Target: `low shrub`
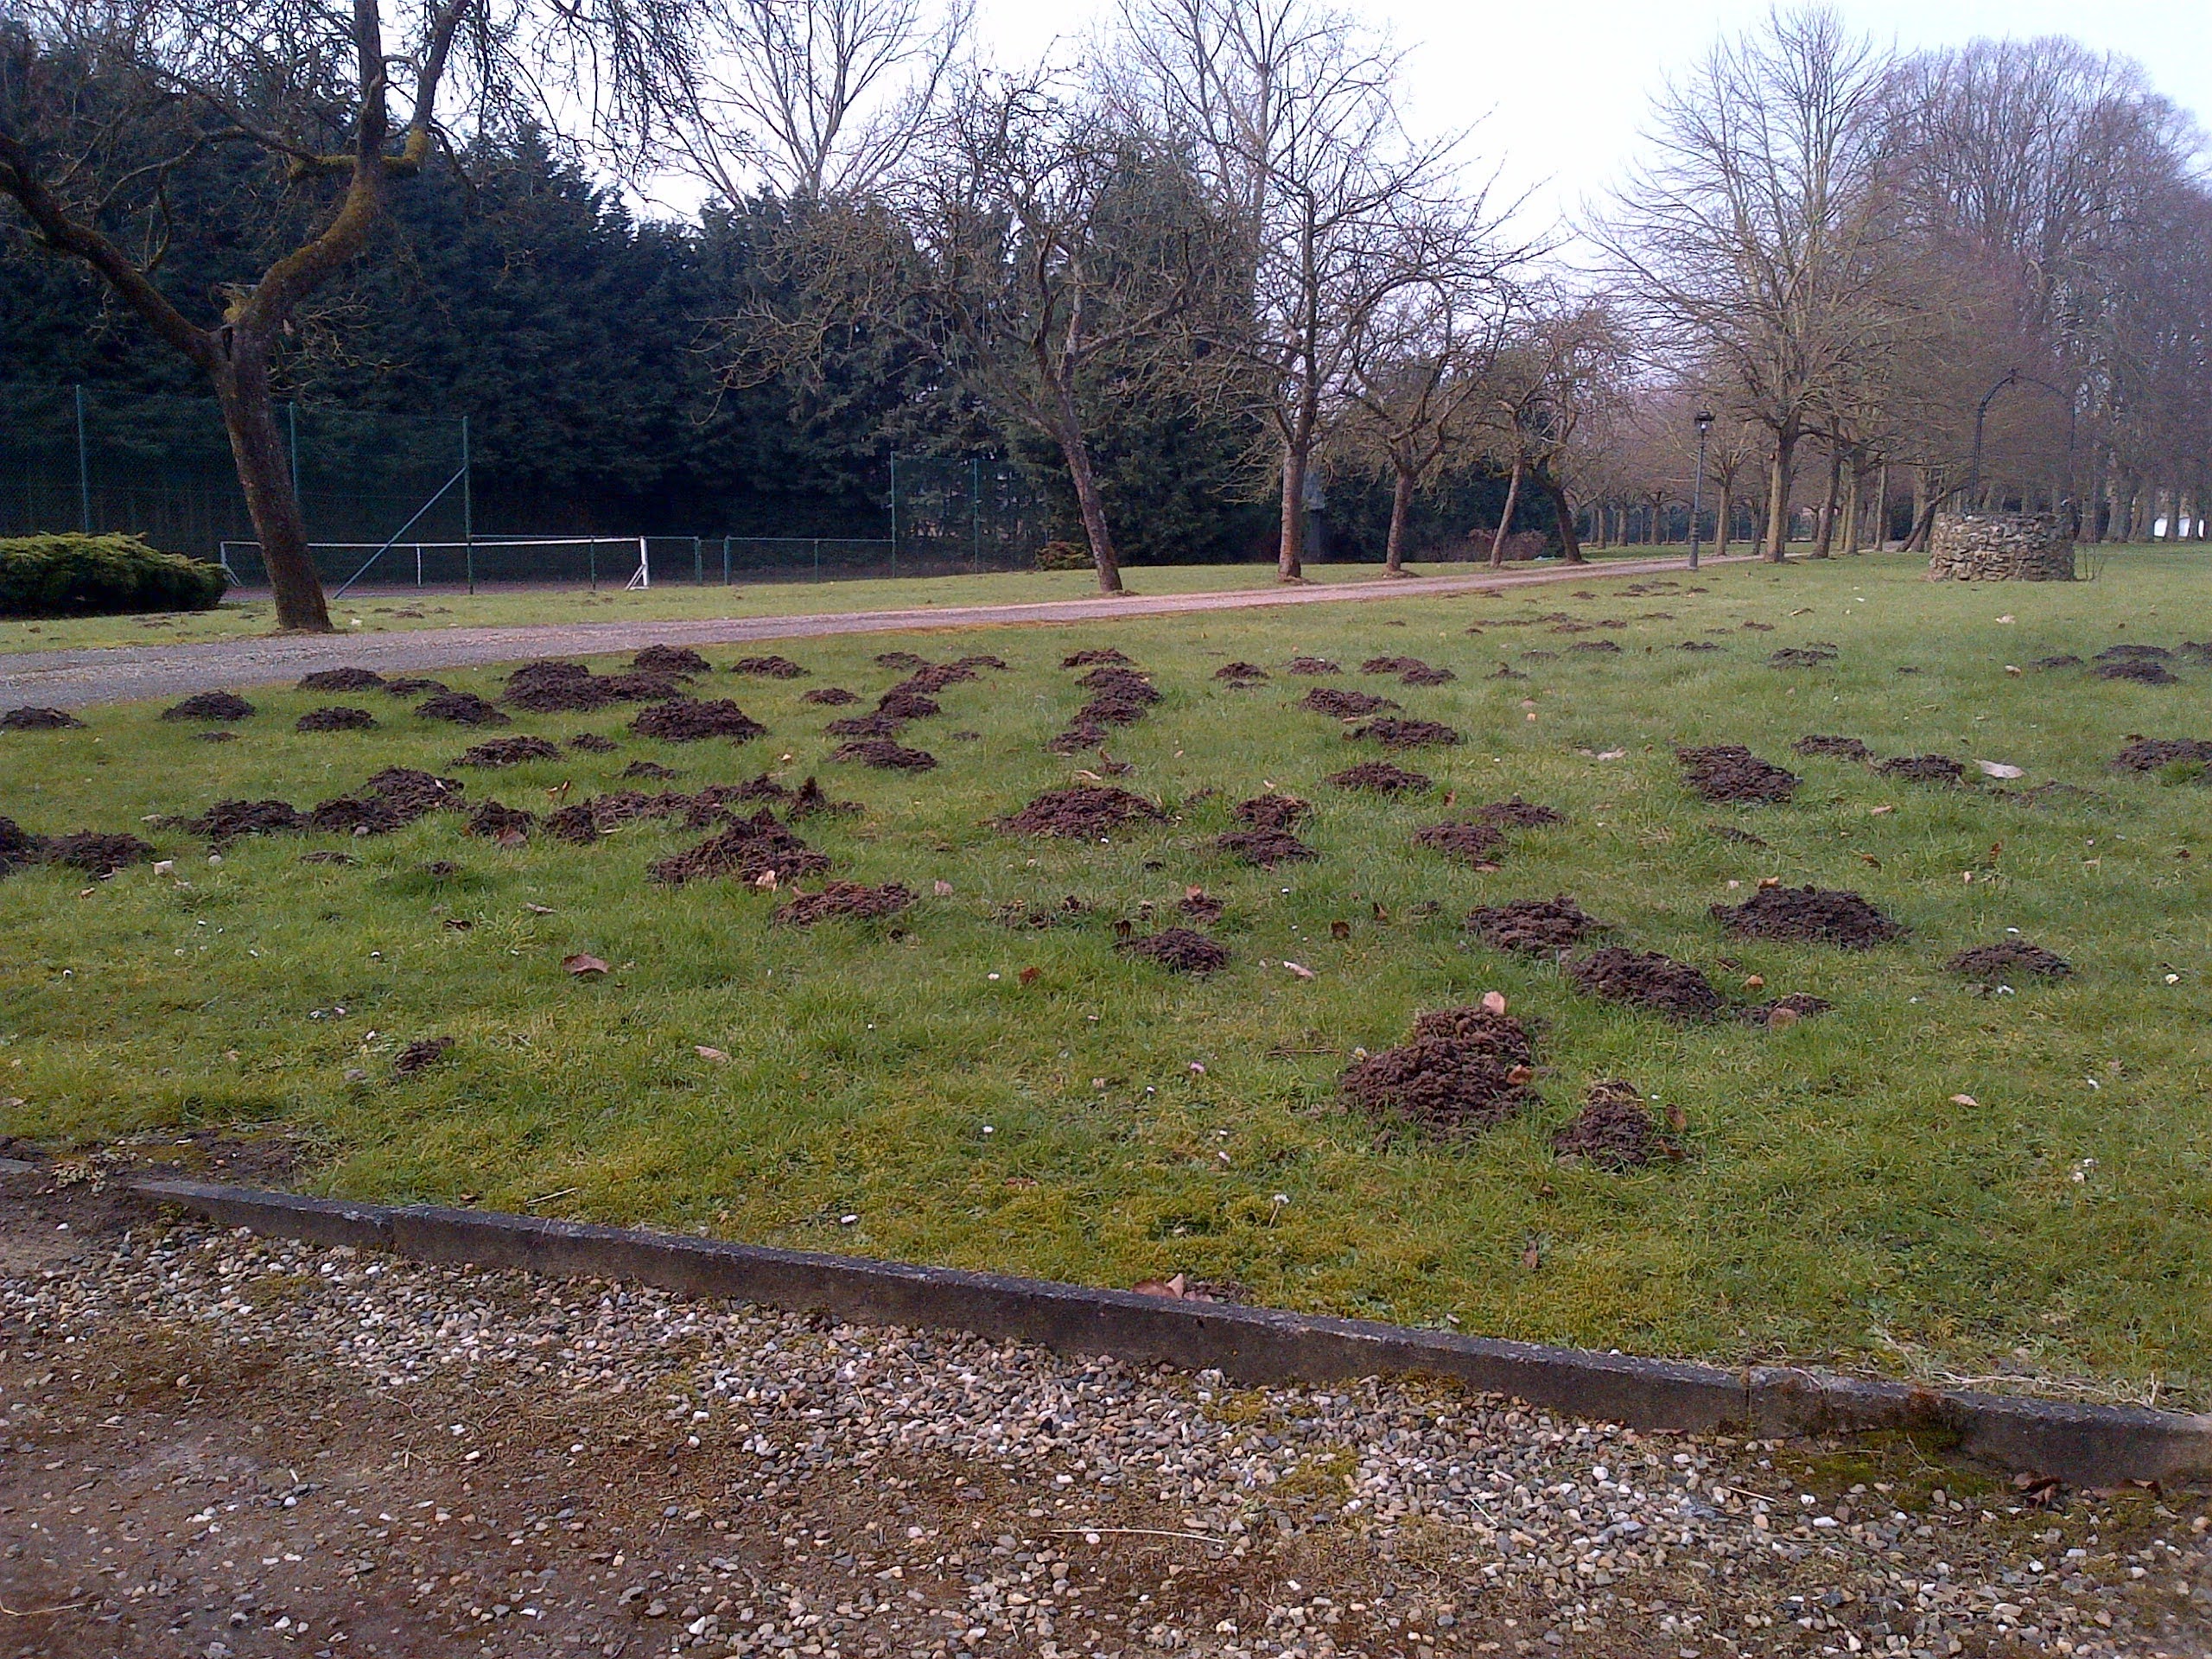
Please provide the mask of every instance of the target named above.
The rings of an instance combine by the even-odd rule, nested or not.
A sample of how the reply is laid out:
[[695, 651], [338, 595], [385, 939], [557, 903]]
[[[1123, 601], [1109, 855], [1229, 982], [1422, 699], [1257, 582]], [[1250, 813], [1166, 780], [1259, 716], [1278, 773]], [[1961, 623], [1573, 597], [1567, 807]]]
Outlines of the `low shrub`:
[[1036, 569], [1046, 572], [1089, 570], [1094, 569], [1094, 559], [1090, 550], [1080, 544], [1066, 541], [1052, 541], [1038, 548], [1035, 556]]
[[210, 609], [220, 601], [231, 578], [219, 566], [159, 551], [132, 535], [51, 534], [0, 539], [0, 618], [55, 618]]

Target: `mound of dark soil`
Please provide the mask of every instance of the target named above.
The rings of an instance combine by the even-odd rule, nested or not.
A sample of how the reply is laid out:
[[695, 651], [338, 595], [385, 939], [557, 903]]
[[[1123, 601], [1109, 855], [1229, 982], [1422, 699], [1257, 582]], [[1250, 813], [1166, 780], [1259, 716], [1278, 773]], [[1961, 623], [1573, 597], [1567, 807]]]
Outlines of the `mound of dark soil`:
[[712, 672], [711, 664], [697, 651], [688, 648], [654, 645], [642, 649], [633, 657], [632, 667], [635, 672], [666, 677], [701, 676]]
[[753, 880], [772, 873], [783, 880], [794, 880], [827, 870], [830, 861], [776, 821], [765, 807], [753, 818], [739, 822], [728, 830], [681, 853], [657, 861], [648, 868], [652, 881], [677, 886], [696, 880], [733, 877]]
[[1468, 822], [1448, 822], [1423, 828], [1414, 834], [1414, 843], [1474, 866], [1488, 864], [1495, 853], [1503, 847], [1503, 838], [1498, 830], [1487, 824]]
[[600, 839], [601, 832], [589, 803], [577, 803], [561, 808], [548, 815], [543, 825], [545, 833], [555, 839], [572, 844], [588, 845]]
[[1001, 828], [1015, 833], [1068, 838], [1103, 836], [1128, 823], [1166, 822], [1166, 814], [1149, 800], [1111, 785], [1076, 785], [1046, 792], [1002, 823]]
[[486, 801], [477, 809], [467, 825], [466, 833], [473, 836], [496, 840], [511, 835], [526, 836], [535, 830], [537, 822], [534, 815], [526, 810], [512, 808], [494, 801]]
[[375, 729], [378, 724], [367, 709], [342, 706], [330, 706], [310, 710], [295, 721], [296, 731], [304, 734]]
[[1103, 664], [1129, 664], [1133, 660], [1116, 648], [1108, 647], [1081, 650], [1064, 658], [1060, 665], [1064, 669], [1072, 669]]
[[801, 696], [800, 702], [809, 704], [836, 707], [853, 704], [860, 700], [858, 695], [843, 687], [830, 686], [812, 690]]
[[84, 723], [66, 711], [47, 707], [26, 706], [11, 709], [0, 715], [0, 730], [27, 731], [82, 728]]
[[232, 799], [219, 801], [197, 817], [186, 821], [182, 827], [219, 845], [245, 836], [299, 832], [308, 828], [308, 820], [289, 803], [276, 798], [255, 801]]
[[601, 734], [586, 732], [572, 735], [566, 741], [568, 748], [583, 753], [603, 753], [617, 752], [620, 747], [614, 741]]
[[200, 732], [194, 734], [194, 741], [210, 743], [226, 743], [236, 741], [238, 734], [232, 731], [217, 729]]
[[540, 737], [524, 735], [493, 740], [471, 747], [448, 764], [459, 768], [495, 769], [540, 760], [560, 760], [562, 751], [551, 742]]
[[1562, 894], [1550, 900], [1516, 900], [1502, 906], [1478, 907], [1468, 913], [1465, 925], [1487, 944], [1495, 949], [1535, 954], [1552, 954], [1574, 946], [1600, 925]]
[[1487, 677], [1500, 680], [1524, 680], [1528, 677], [1526, 674], [1515, 670], [1502, 662]]
[[1235, 820], [1257, 830], [1287, 830], [1302, 823], [1313, 815], [1312, 804], [1300, 798], [1279, 792], [1272, 792], [1245, 800], [1234, 808], [1231, 814]]
[[1855, 891], [1822, 890], [1808, 885], [1799, 889], [1783, 887], [1759, 889], [1740, 906], [1713, 905], [1708, 912], [1738, 937], [1828, 944], [1851, 949], [1863, 949], [1901, 936], [1904, 930]]
[[1508, 800], [1486, 804], [1476, 809], [1472, 816], [1473, 822], [1502, 829], [1540, 828], [1565, 823], [1564, 815], [1548, 807], [1527, 802], [1516, 793]]
[[1994, 944], [1972, 948], [1956, 953], [1945, 963], [1948, 970], [1993, 983], [2008, 977], [2063, 978], [2073, 973], [2071, 963], [2054, 952], [2024, 939], [2009, 939]]
[[43, 854], [45, 840], [23, 830], [13, 819], [0, 816], [0, 877], [15, 869], [39, 861]]
[[512, 723], [507, 715], [480, 696], [467, 692], [442, 691], [431, 696], [416, 707], [415, 713], [424, 717], [470, 727], [499, 727]]
[[365, 836], [394, 832], [409, 821], [388, 802], [375, 798], [338, 798], [318, 804], [308, 814], [308, 826], [316, 832]]
[[164, 710], [161, 717], [165, 720], [185, 720], [221, 721], [235, 721], [251, 717], [256, 712], [254, 706], [235, 694], [226, 691], [214, 691], [190, 696]]
[[348, 868], [357, 865], [358, 861], [350, 855], [341, 852], [325, 850], [319, 850], [301, 855], [297, 861], [302, 865]]
[[2069, 653], [2040, 658], [2032, 662], [2028, 665], [2041, 671], [2086, 666], [2084, 659], [2078, 655]]
[[1748, 749], [1737, 744], [1679, 748], [1676, 755], [1687, 772], [1686, 781], [1693, 791], [1706, 799], [1717, 802], [1765, 801], [1780, 803], [1789, 800], [1802, 779], [1753, 755]]
[[1363, 762], [1331, 776], [1325, 780], [1337, 788], [1385, 794], [1395, 794], [1424, 791], [1433, 787], [1433, 780], [1426, 775], [1400, 768], [1387, 761]]
[[2177, 739], [2146, 739], [2131, 744], [2118, 753], [2112, 765], [2117, 769], [2141, 772], [2154, 772], [2176, 763], [2202, 763], [2212, 766], [2212, 741]]
[[830, 760], [841, 761], [857, 761], [877, 770], [922, 771], [932, 769], [938, 764], [935, 757], [927, 752], [904, 747], [888, 738], [866, 738], [842, 744], [831, 753]]
[[1111, 664], [1099, 667], [1080, 677], [1076, 683], [1098, 697], [1116, 699], [1143, 705], [1157, 704], [1162, 696], [1142, 674], [1133, 669]]
[[791, 798], [792, 791], [769, 774], [765, 772], [751, 779], [735, 785], [710, 785], [696, 798], [702, 801], [730, 802], [782, 801]]
[[435, 1065], [454, 1046], [454, 1040], [448, 1036], [417, 1040], [410, 1044], [396, 1055], [392, 1063], [392, 1071], [396, 1076], [403, 1078], [414, 1076]]
[[[1829, 1011], [1834, 1006], [1825, 999], [1802, 993], [1793, 993], [1770, 1001], [1737, 1009], [1736, 1016], [1745, 1023], [1774, 1027]], [[1780, 1020], [1775, 1018], [1778, 1014], [1785, 1017]]]
[[381, 770], [367, 779], [365, 787], [410, 820], [440, 810], [461, 810], [464, 786], [459, 780], [440, 777], [413, 768], [393, 766]]
[[887, 669], [903, 671], [927, 666], [926, 659], [912, 652], [905, 651], [893, 651], [876, 655], [872, 660], [878, 665]]
[[554, 683], [518, 696], [510, 692], [507, 702], [537, 711], [559, 709], [585, 711], [626, 702], [657, 702], [689, 697], [689, 693], [679, 678], [669, 675], [632, 672]]
[[724, 699], [705, 700], [681, 697], [644, 709], [630, 721], [630, 729], [637, 734], [673, 742], [689, 742], [723, 736], [741, 742], [766, 734], [766, 728], [747, 716], [735, 702]]
[[1001, 925], [1020, 929], [1041, 929], [1077, 922], [1093, 912], [1093, 906], [1071, 893], [1055, 906], [1031, 905], [1018, 900], [1004, 902], [995, 908], [994, 917]]
[[780, 655], [744, 657], [731, 664], [731, 672], [749, 676], [785, 680], [804, 677], [808, 671], [800, 665]]
[[1202, 933], [1180, 926], [1122, 941], [1116, 946], [1117, 951], [1148, 958], [1172, 970], [1198, 975], [1210, 974], [1226, 967], [1232, 957], [1227, 948]]
[[786, 811], [786, 817], [794, 822], [817, 816], [842, 816], [860, 813], [864, 810], [861, 803], [834, 800], [828, 797], [815, 777], [809, 775], [803, 783]]
[[869, 715], [842, 717], [830, 721], [823, 729], [828, 736], [888, 738], [899, 734], [906, 722], [895, 715], [879, 711]]
[[2149, 658], [2131, 658], [2101, 664], [2095, 671], [2097, 678], [2111, 681], [2124, 681], [2147, 685], [2164, 686], [2179, 683], [2177, 677], [2158, 662]]
[[1064, 755], [1075, 753], [1103, 744], [1108, 734], [1104, 728], [1092, 722], [1078, 720], [1066, 730], [1048, 740], [1045, 747], [1049, 753]]
[[372, 671], [358, 667], [342, 667], [309, 673], [298, 681], [296, 690], [332, 692], [356, 692], [382, 688], [387, 685], [384, 677]]
[[385, 694], [395, 698], [404, 698], [429, 694], [444, 693], [450, 689], [443, 683], [433, 679], [419, 677], [401, 677], [387, 680], [382, 687]]
[[1217, 680], [1238, 684], [1248, 684], [1266, 681], [1270, 677], [1265, 670], [1258, 665], [1243, 661], [1234, 661], [1217, 669], [1212, 677]]
[[941, 706], [929, 695], [894, 687], [880, 699], [876, 712], [878, 716], [900, 721], [935, 717], [942, 713]]
[[1363, 717], [1383, 709], [1397, 709], [1402, 706], [1390, 699], [1345, 689], [1315, 687], [1298, 701], [1297, 707], [1338, 719]]
[[1319, 854], [1285, 830], [1255, 830], [1226, 833], [1216, 838], [1216, 849], [1255, 867], [1271, 868], [1282, 862], [1316, 860]]
[[1285, 671], [1290, 674], [1304, 676], [1319, 676], [1340, 674], [1343, 671], [1338, 664], [1329, 659], [1308, 656], [1294, 656], [1285, 665]]
[[1071, 728], [1114, 725], [1132, 725], [1142, 720], [1147, 712], [1145, 703], [1117, 696], [1096, 696], [1078, 709]]
[[1878, 769], [1880, 775], [1922, 783], [1956, 785], [1963, 781], [1964, 771], [1962, 764], [1948, 757], [1937, 753], [1908, 757], [1894, 757], [1883, 762]]
[[1791, 747], [1797, 754], [1810, 757], [1827, 757], [1860, 762], [1872, 760], [1872, 752], [1863, 741], [1853, 737], [1834, 735], [1808, 734], [1798, 739]]
[[149, 843], [132, 835], [82, 830], [44, 840], [40, 848], [43, 861], [74, 868], [96, 875], [103, 875], [128, 866], [153, 860], [156, 849]]
[[818, 893], [798, 893], [775, 912], [772, 921], [779, 925], [803, 927], [832, 918], [867, 919], [894, 914], [910, 906], [915, 897], [905, 886], [894, 882], [878, 887], [842, 881], [831, 883]]
[[957, 668], [986, 669], [1000, 671], [1010, 671], [1010, 665], [1000, 657], [988, 653], [971, 653], [955, 659], [950, 666]]
[[1699, 969], [1657, 952], [1636, 952], [1619, 946], [1607, 946], [1567, 965], [1567, 976], [1585, 993], [1638, 1006], [1682, 1021], [1707, 1021], [1718, 1017], [1723, 1000]]
[[943, 664], [926, 664], [914, 671], [906, 679], [891, 688], [890, 691], [931, 696], [953, 684], [974, 681], [979, 677], [976, 669], [963, 663], [950, 663]]
[[1422, 659], [1408, 656], [1377, 656], [1361, 663], [1360, 671], [1364, 675], [1401, 675], [1427, 671], [1431, 666]]
[[675, 778], [679, 775], [675, 770], [656, 762], [640, 760], [629, 762], [620, 776], [626, 778], [647, 780], [664, 780]]
[[1403, 750], [1418, 747], [1456, 746], [1462, 739], [1454, 728], [1440, 722], [1383, 716], [1355, 727], [1345, 734], [1348, 740], [1378, 741], [1389, 749]]
[[1528, 1033], [1517, 1020], [1472, 1007], [1426, 1013], [1416, 1022], [1412, 1041], [1357, 1061], [1344, 1073], [1339, 1090], [1351, 1102], [1375, 1116], [1402, 1121], [1426, 1134], [1452, 1139], [1493, 1127], [1541, 1103], [1527, 1084], [1535, 1052]]
[[2096, 653], [2094, 660], [2101, 663], [2133, 660], [2164, 661], [2172, 659], [2174, 653], [2166, 648], [2150, 644], [2118, 644], [2107, 647]]
[[1578, 643], [1567, 648], [1572, 652], [1619, 654], [1622, 647], [1608, 639]]
[[1817, 646], [1782, 648], [1773, 652], [1767, 660], [1768, 665], [1779, 668], [1820, 666], [1837, 659], [1839, 652], [1833, 649]]
[[1613, 1173], [1684, 1158], [1685, 1149], [1678, 1139], [1649, 1114], [1636, 1085], [1618, 1079], [1593, 1083], [1579, 1115], [1551, 1137], [1551, 1145], [1556, 1157], [1579, 1159]]
[[1205, 893], [1200, 888], [1192, 887], [1177, 905], [1178, 912], [1192, 920], [1210, 925], [1219, 920], [1225, 912], [1226, 906], [1224, 901]]
[[1694, 653], [1716, 652], [1724, 648], [1719, 645], [1707, 641], [1685, 640], [1674, 647], [1676, 651]]

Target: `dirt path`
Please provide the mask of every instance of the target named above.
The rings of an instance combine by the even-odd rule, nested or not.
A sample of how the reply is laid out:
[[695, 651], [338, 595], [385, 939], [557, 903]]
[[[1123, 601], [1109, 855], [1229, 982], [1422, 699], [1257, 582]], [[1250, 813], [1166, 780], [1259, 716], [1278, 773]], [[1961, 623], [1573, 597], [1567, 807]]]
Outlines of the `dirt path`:
[[[0, 655], [0, 706], [35, 705], [65, 708], [287, 682], [309, 672], [346, 665], [405, 673], [554, 656], [627, 652], [654, 644], [696, 645], [901, 631], [1095, 621], [1103, 619], [1425, 597], [1681, 572], [1680, 557], [1543, 570], [1268, 588], [1211, 593], [1098, 597], [1043, 602], [770, 616], [397, 632], [362, 636], [292, 636], [184, 645], [63, 650]], [[1750, 563], [1740, 556], [1709, 564]]]

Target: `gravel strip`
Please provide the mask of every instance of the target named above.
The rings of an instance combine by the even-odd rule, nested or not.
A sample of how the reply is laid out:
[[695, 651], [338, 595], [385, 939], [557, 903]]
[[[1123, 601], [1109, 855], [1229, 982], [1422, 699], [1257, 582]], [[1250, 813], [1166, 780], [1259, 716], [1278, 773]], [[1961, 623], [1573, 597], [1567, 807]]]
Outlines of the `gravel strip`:
[[[955, 1336], [849, 1326], [632, 1287], [437, 1268], [188, 1225], [144, 1225], [60, 1265], [0, 1277], [0, 1358], [175, 1331], [216, 1350], [302, 1357], [337, 1393], [419, 1421], [461, 1492], [408, 1517], [414, 1538], [454, 1535], [449, 1518], [519, 1462], [548, 1484], [531, 1510], [479, 1523], [464, 1548], [554, 1555], [571, 1526], [601, 1548], [490, 1585], [481, 1569], [403, 1586], [419, 1629], [481, 1637], [485, 1651], [944, 1656], [1178, 1650], [1221, 1655], [1657, 1654], [2200, 1654], [2211, 1588], [2201, 1504], [2176, 1497], [2022, 1494], [1909, 1454], [1893, 1473], [1807, 1448], [1564, 1421], [1487, 1396], [1370, 1381], [1327, 1391], [1263, 1391]], [[607, 1536], [576, 1497], [617, 1450], [653, 1461], [652, 1486], [686, 1494], [620, 1523], [652, 1537]], [[326, 1572], [376, 1573], [397, 1529], [340, 1541], [328, 1516]], [[189, 1653], [381, 1651], [376, 1646], [194, 1640]], [[231, 1630], [267, 1633], [264, 1605]], [[28, 1405], [11, 1387], [12, 1427], [22, 1435]], [[278, 1503], [309, 1502], [315, 1474]], [[189, 1517], [216, 1533], [219, 1505]]]

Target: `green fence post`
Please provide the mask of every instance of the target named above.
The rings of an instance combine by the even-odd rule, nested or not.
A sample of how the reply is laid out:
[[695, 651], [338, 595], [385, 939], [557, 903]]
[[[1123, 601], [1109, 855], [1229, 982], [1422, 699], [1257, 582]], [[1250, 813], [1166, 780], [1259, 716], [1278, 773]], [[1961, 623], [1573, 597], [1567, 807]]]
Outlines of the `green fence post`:
[[80, 515], [82, 532], [88, 536], [93, 532], [89, 486], [89, 474], [86, 442], [86, 402], [84, 387], [80, 384], [74, 386], [75, 431], [80, 500]]
[[695, 586], [704, 585], [702, 542], [701, 537], [695, 536], [693, 539], [695, 561]]
[[595, 594], [596, 588], [596, 540], [595, 536], [589, 539], [588, 548], [588, 575], [590, 591]]
[[469, 416], [465, 412], [461, 417], [461, 458], [462, 461], [462, 505], [464, 518], [464, 556], [467, 592], [472, 595], [475, 593], [473, 556], [473, 477]]
[[980, 574], [981, 565], [980, 497], [980, 456], [971, 456], [971, 530], [973, 550], [972, 563], [974, 573]]
[[898, 571], [899, 506], [897, 464], [895, 452], [890, 457], [891, 535], [891, 563], [893, 578], [896, 577]]
[[729, 586], [731, 580], [731, 537], [727, 534], [723, 538], [722, 546], [722, 582], [725, 587]]

